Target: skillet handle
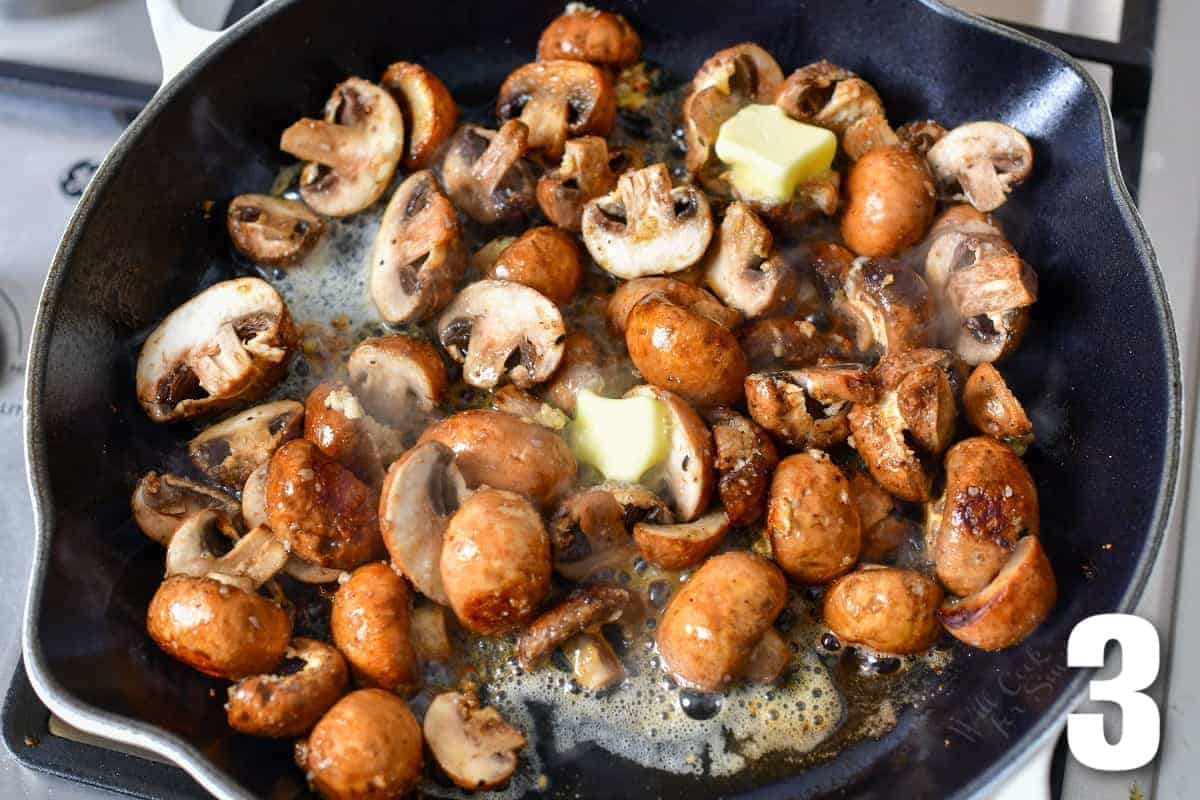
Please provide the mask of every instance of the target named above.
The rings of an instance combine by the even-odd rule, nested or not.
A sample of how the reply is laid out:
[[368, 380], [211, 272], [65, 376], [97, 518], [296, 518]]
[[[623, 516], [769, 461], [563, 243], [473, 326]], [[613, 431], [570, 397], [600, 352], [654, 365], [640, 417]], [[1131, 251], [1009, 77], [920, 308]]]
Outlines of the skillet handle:
[[162, 85], [165, 85], [189, 63], [221, 36], [221, 32], [204, 29], [189, 22], [180, 9], [178, 0], [145, 0], [153, 32], [162, 63]]
[[991, 795], [989, 800], [1051, 800], [1051, 767], [1055, 749], [1059, 736], [1054, 736], [1028, 759], [1020, 770], [1008, 778], [1006, 782]]

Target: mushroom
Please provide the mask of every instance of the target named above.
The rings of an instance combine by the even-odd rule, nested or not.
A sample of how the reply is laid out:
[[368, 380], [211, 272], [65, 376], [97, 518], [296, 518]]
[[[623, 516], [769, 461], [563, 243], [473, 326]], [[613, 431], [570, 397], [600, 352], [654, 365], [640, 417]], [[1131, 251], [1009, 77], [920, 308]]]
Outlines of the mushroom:
[[405, 580], [385, 562], [374, 562], [356, 568], [339, 587], [333, 599], [330, 617], [330, 629], [333, 641], [349, 663], [358, 685], [385, 689], [403, 695], [415, 689], [420, 681], [419, 663], [410, 637], [410, 619], [411, 593]]
[[449, 194], [457, 207], [476, 221], [485, 224], [513, 224], [534, 209], [535, 178], [532, 167], [523, 157], [528, 152], [528, 128], [518, 120], [510, 120], [496, 132], [473, 125], [462, 125], [449, 144], [442, 170], [442, 176]]
[[446, 692], [436, 696], [430, 704], [424, 718], [424, 736], [435, 761], [456, 786], [469, 791], [497, 789], [505, 784], [516, 770], [518, 753], [527, 743], [520, 731], [510, 725], [494, 708], [481, 706], [473, 693]]
[[689, 522], [696, 519], [706, 510], [714, 488], [714, 449], [712, 436], [704, 422], [682, 398], [671, 392], [653, 386], [641, 385], [630, 390], [625, 396], [641, 396], [652, 397], [664, 403], [671, 423], [668, 454], [665, 459], [644, 476], [642, 483], [653, 488], [667, 499], [678, 521]]
[[323, 120], [301, 119], [282, 133], [279, 149], [306, 162], [300, 176], [300, 193], [309, 207], [326, 216], [344, 217], [366, 209], [381, 197], [390, 183], [404, 150], [405, 132], [402, 112], [388, 92], [376, 85], [359, 78], [351, 78], [336, 86], [325, 107]]
[[987, 121], [963, 124], [951, 130], [929, 149], [927, 158], [937, 180], [940, 193], [944, 199], [965, 200], [981, 212], [990, 212], [1003, 205], [1013, 187], [1026, 179], [1032, 171], [1033, 151], [1027, 138], [1020, 131], [1000, 122]]
[[751, 318], [777, 311], [795, 296], [797, 280], [793, 267], [773, 247], [773, 236], [746, 203], [736, 201], [727, 208], [724, 219], [711, 247], [701, 264], [708, 285], [721, 301]]
[[796, 70], [779, 85], [774, 97], [774, 103], [796, 120], [829, 129], [838, 136], [843, 148], [853, 161], [859, 158], [868, 151], [854, 146], [863, 135], [860, 129], [866, 126], [882, 126], [891, 137], [891, 145], [898, 142], [887, 123], [885, 111], [879, 95], [871, 85], [851, 71], [823, 60]]
[[675, 515], [659, 496], [640, 484], [614, 482], [610, 481], [600, 484], [596, 487], [609, 493], [621, 508], [622, 520], [626, 529], [631, 529], [636, 523], [644, 521], [656, 524], [672, 524], [675, 520]]
[[812, 450], [790, 456], [781, 461], [772, 479], [767, 515], [767, 528], [775, 561], [792, 579], [809, 584], [821, 584], [847, 572], [854, 566], [861, 548], [861, 524], [857, 508], [850, 495], [850, 485], [843, 472], [820, 450]]
[[745, 390], [749, 412], [754, 421], [793, 447], [829, 448], [845, 440], [849, 433], [848, 414], [852, 403], [872, 403], [876, 395], [876, 388], [868, 370], [857, 364], [842, 363], [818, 365], [797, 370], [750, 374], [745, 381]]
[[307, 739], [296, 743], [296, 761], [317, 793], [327, 800], [353, 800], [399, 798], [415, 788], [422, 776], [423, 754], [421, 727], [404, 701], [392, 693], [379, 689], [362, 689], [344, 696], [318, 722]]
[[782, 201], [762, 198], [741, 190], [736, 185], [731, 185], [732, 194], [739, 201], [746, 203], [772, 229], [793, 239], [801, 237], [808, 233], [807, 227], [818, 214], [830, 217], [837, 213], [841, 196], [841, 177], [837, 171], [830, 169], [798, 183], [789, 199]]
[[780, 677], [792, 659], [793, 653], [789, 642], [773, 628], [768, 628], [753, 650], [742, 671], [742, 676], [749, 680], [759, 683], [772, 683]]
[[759, 520], [764, 512], [771, 475], [779, 460], [776, 448], [764, 429], [754, 422], [726, 407], [715, 407], [705, 415], [712, 429], [715, 448], [715, 465], [718, 475], [718, 494], [732, 526], [746, 526]]
[[[553, 568], [569, 580], [582, 581], [603, 570], [619, 567], [630, 561], [636, 550], [627, 529], [634, 523], [626, 521], [626, 510], [606, 485], [579, 489], [563, 501], [550, 521], [549, 530]], [[643, 490], [648, 499], [642, 501], [650, 504], [656, 501], [661, 511], [654, 515], [672, 521], [674, 516], [657, 497], [647, 490]]]
[[972, 372], [966, 383], [963, 394], [964, 413], [969, 423], [977, 429], [1009, 445], [1020, 455], [1033, 440], [1033, 426], [1020, 403], [1010, 389], [999, 372], [991, 363], [984, 362], [978, 365]]
[[349, 379], [355, 395], [371, 416], [406, 435], [428, 420], [445, 397], [448, 385], [446, 370], [435, 346], [428, 341], [401, 334], [364, 339], [353, 351], [347, 361]]
[[729, 515], [721, 508], [704, 515], [692, 521], [668, 525], [639, 522], [633, 526], [633, 537], [642, 556], [648, 561], [665, 569], [675, 571], [686, 569], [701, 562], [722, 543], [731, 526]]
[[522, 389], [546, 381], [554, 372], [562, 357], [565, 330], [561, 313], [551, 301], [535, 289], [510, 281], [485, 279], [466, 286], [442, 314], [437, 323], [439, 341], [453, 359], [463, 365], [463, 379], [473, 386], [489, 390], [507, 379]]
[[570, 231], [577, 232], [581, 231], [584, 208], [587, 203], [612, 191], [617, 186], [617, 176], [627, 168], [632, 160], [630, 152], [622, 149], [610, 150], [605, 140], [597, 135], [566, 140], [561, 165], [539, 178], [537, 186], [537, 198], [542, 211], [553, 224]]
[[273, 455], [269, 465], [267, 485], [269, 527], [288, 545], [291, 554], [323, 567], [349, 569], [375, 558], [381, 550], [376, 495], [347, 469], [306, 440], [298, 439], [285, 444]]
[[600, 632], [583, 632], [572, 637], [561, 645], [561, 650], [566, 660], [570, 665], [574, 680], [584, 691], [599, 692], [618, 684], [625, 679], [626, 673], [623, 665], [606, 638]]
[[635, 306], [643, 299], [652, 294], [661, 294], [668, 300], [696, 313], [722, 328], [733, 330], [741, 323], [742, 318], [739, 312], [726, 306], [705, 289], [676, 279], [663, 277], [644, 277], [623, 282], [610, 297], [607, 308], [607, 320], [612, 330], [622, 335], [626, 332], [629, 316]]
[[260, 194], [244, 194], [236, 197], [230, 202], [227, 213], [227, 227], [231, 240], [238, 252], [258, 264], [269, 266], [290, 266], [304, 258], [316, 245], [325, 230], [325, 222], [299, 201]]
[[673, 187], [666, 164], [659, 163], [621, 175], [615, 191], [591, 201], [585, 207], [581, 223], [584, 243], [596, 263], [612, 275], [625, 279], [678, 272], [696, 263], [706, 251], [713, 234], [712, 214], [704, 192], [692, 186]]
[[892, 259], [853, 259], [848, 252], [836, 245], [829, 245], [814, 266], [823, 291], [829, 302], [836, 321], [853, 335], [855, 346], [861, 353], [875, 349], [882, 355], [924, 346], [931, 337], [935, 306], [927, 286], [921, 276], [900, 262]]
[[604, 70], [586, 62], [561, 59], [539, 61], [522, 66], [509, 75], [501, 86], [497, 100], [497, 115], [501, 124], [518, 118], [529, 128], [529, 149], [542, 150], [552, 159], [562, 155], [566, 138], [592, 134], [607, 136], [613, 125], [616, 109], [616, 94], [611, 80]]
[[250, 474], [242, 488], [241, 509], [242, 518], [246, 526], [252, 529], [261, 525], [268, 525], [268, 510], [266, 489], [269, 471], [269, 461], [259, 466]]
[[441, 605], [433, 604], [426, 604], [413, 607], [410, 619], [410, 636], [413, 648], [422, 664], [433, 662], [448, 662], [453, 656], [453, 647], [448, 629], [445, 611]]
[[455, 463], [468, 487], [475, 488], [482, 484], [523, 494], [540, 507], [550, 507], [571, 488], [576, 478], [577, 463], [563, 438], [544, 427], [498, 411], [478, 409], [458, 413], [428, 428], [417, 444], [437, 440], [448, 447], [455, 453]]
[[510, 384], [502, 387], [493, 393], [490, 405], [491, 409], [514, 415], [526, 421], [535, 423], [554, 431], [563, 431], [571, 420], [563, 412], [523, 390]]
[[863, 534], [859, 560], [869, 563], [883, 563], [891, 558], [898, 548], [918, 533], [915, 524], [898, 515], [895, 499], [876, 481], [867, 474], [856, 470], [850, 474], [851, 490], [859, 513]]
[[483, 274], [485, 278], [510, 281], [528, 286], [538, 291], [559, 306], [565, 306], [574, 295], [582, 279], [583, 269], [578, 245], [574, 237], [554, 227], [540, 226], [529, 229], [503, 251]]
[[841, 142], [843, 150], [851, 160], [859, 160], [874, 150], [898, 146], [903, 144], [884, 116], [880, 115], [873, 115], [858, 119], [848, 127], [842, 136]]
[[405, 575], [417, 590], [439, 604], [446, 605], [448, 601], [441, 579], [440, 560], [446, 526], [468, 494], [465, 481], [454, 462], [454, 453], [445, 445], [436, 441], [428, 441], [410, 450], [390, 466], [381, 490], [379, 516], [383, 541], [394, 565]]
[[445, 84], [429, 70], [419, 65], [407, 62], [397, 62], [390, 65], [380, 81], [381, 86], [390, 93], [397, 104], [407, 127], [408, 134], [404, 149], [403, 162], [405, 169], [413, 171], [429, 167], [438, 151], [451, 135], [458, 121], [458, 108]]
[[237, 501], [226, 493], [172, 474], [150, 471], [139, 480], [131, 499], [131, 508], [134, 520], [140, 529], [146, 536], [164, 546], [168, 545], [173, 535], [182, 522], [194, 514], [206, 510], [214, 510], [236, 524], [241, 518]]
[[589, 7], [580, 3], [572, 3], [544, 29], [539, 39], [537, 55], [539, 62], [560, 59], [577, 60], [614, 68], [626, 67], [638, 61], [641, 53], [641, 41], [636, 31], [622, 15]]
[[973, 437], [959, 442], [946, 454], [946, 485], [943, 495], [928, 509], [927, 528], [931, 544], [929, 551], [939, 580], [952, 593], [962, 596], [978, 592], [992, 580], [1004, 565], [1018, 541], [1025, 535], [1037, 535], [1039, 530], [1039, 508], [1037, 490], [1024, 464], [1009, 448], [989, 437]]
[[618, 586], [603, 584], [589, 584], [573, 589], [562, 602], [540, 615], [530, 623], [517, 642], [517, 653], [521, 666], [531, 671], [548, 655], [577, 634], [617, 621], [633, 598], [629, 591]]
[[440, 562], [441, 578], [451, 607], [462, 625], [475, 633], [487, 636], [501, 635], [521, 626], [533, 617], [550, 588], [551, 562], [549, 538], [536, 509], [522, 496], [507, 491], [485, 488], [468, 497], [451, 519], [445, 534]]
[[294, 738], [306, 734], [342, 695], [348, 683], [349, 676], [345, 661], [336, 648], [315, 639], [294, 638], [285, 653], [282, 668], [275, 672], [246, 677], [229, 687], [226, 705], [226, 717], [230, 727], [242, 734], [271, 738]]
[[363, 481], [371, 485], [378, 485], [388, 464], [404, 451], [406, 442], [401, 432], [380, 423], [367, 411], [355, 393], [343, 383], [324, 382], [316, 386], [305, 401], [305, 439], [314, 444], [326, 455], [344, 465]]
[[419, 322], [432, 316], [449, 302], [466, 266], [466, 248], [454, 207], [443, 193], [431, 171], [425, 170], [409, 176], [400, 185], [389, 201], [373, 246], [369, 281], [371, 297], [381, 317], [392, 325]]
[[568, 333], [563, 345], [563, 354], [559, 366], [544, 389], [543, 395], [549, 402], [569, 415], [574, 415], [578, 395], [586, 389], [598, 394], [603, 394], [607, 384], [605, 365], [595, 340], [583, 330]]
[[940, 607], [939, 616], [947, 631], [960, 640], [974, 647], [992, 651], [1000, 650], [1018, 643], [1027, 637], [1046, 619], [1057, 601], [1057, 587], [1053, 569], [1038, 537], [1030, 535], [1023, 538], [1016, 544], [1001, 570], [987, 585], [965, 598], [948, 598]]
[[839, 333], [819, 329], [812, 319], [801, 317], [776, 317], [753, 320], [741, 329], [739, 341], [752, 369], [756, 371], [774, 371], [814, 364], [823, 356], [843, 361], [854, 354], [854, 345]]
[[296, 401], [283, 400], [257, 406], [206, 428], [188, 443], [188, 453], [194, 465], [210, 479], [229, 486], [241, 487], [255, 469], [268, 461], [272, 453], [283, 443], [302, 434], [304, 406]]
[[932, 175], [925, 161], [908, 149], [897, 145], [871, 150], [852, 166], [846, 179], [846, 201], [841, 221], [841, 233], [849, 248], [861, 256], [890, 256], [920, 241], [929, 229], [936, 210], [936, 193]]
[[916, 120], [900, 126], [896, 131], [896, 135], [902, 144], [920, 156], [925, 157], [931, 148], [946, 135], [947, 131], [942, 125], [933, 120]]
[[941, 631], [938, 615], [943, 593], [935, 582], [914, 570], [868, 565], [834, 581], [826, 592], [822, 608], [823, 621], [843, 642], [864, 645], [878, 652], [901, 655], [914, 654], [925, 650], [936, 641]]
[[185, 302], [166, 317], [143, 343], [136, 368], [137, 399], [154, 422], [173, 422], [212, 413], [259, 398], [282, 377], [297, 337], [287, 306], [276, 290], [259, 278], [245, 277], [217, 283]]
[[[179, 527], [168, 545], [165, 562], [166, 575], [204, 578], [252, 592], [282, 570], [288, 558], [288, 550], [266, 526], [260, 526], [239, 538], [226, 519], [210, 509], [189, 516]], [[235, 539], [235, 543], [224, 555], [218, 556], [211, 550], [210, 541], [222, 536]]]

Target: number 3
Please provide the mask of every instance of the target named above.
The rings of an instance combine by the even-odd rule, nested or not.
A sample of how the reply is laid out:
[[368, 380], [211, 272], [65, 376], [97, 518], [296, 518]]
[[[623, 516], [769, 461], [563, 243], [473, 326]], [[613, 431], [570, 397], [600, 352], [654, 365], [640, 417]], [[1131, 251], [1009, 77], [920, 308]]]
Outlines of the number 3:
[[1069, 715], [1067, 729], [1069, 747], [1076, 759], [1089, 768], [1106, 771], [1126, 771], [1142, 767], [1156, 755], [1160, 741], [1160, 712], [1153, 699], [1142, 693], [1157, 678], [1160, 662], [1159, 636], [1153, 626], [1146, 620], [1126, 614], [1103, 614], [1085, 619], [1074, 628], [1068, 641], [1067, 656], [1068, 666], [1074, 668], [1103, 667], [1106, 644], [1115, 640], [1121, 647], [1121, 672], [1110, 679], [1090, 681], [1090, 700], [1115, 702], [1121, 709], [1121, 738], [1114, 744], [1109, 743], [1104, 732], [1104, 715], [1100, 713], [1078, 713]]

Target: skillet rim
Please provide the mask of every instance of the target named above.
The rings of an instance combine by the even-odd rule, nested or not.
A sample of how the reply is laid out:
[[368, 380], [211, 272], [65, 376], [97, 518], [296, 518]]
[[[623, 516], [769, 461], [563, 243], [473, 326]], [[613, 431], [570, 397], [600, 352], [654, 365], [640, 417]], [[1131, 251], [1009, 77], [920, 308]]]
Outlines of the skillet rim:
[[[53, 321], [70, 259], [86, 228], [87, 217], [122, 160], [162, 110], [197, 73], [248, 32], [301, 0], [276, 0], [258, 8], [225, 31], [221, 37], [164, 85], [123, 133], [102, 162], [73, 213], [51, 263], [37, 307], [27, 358], [24, 430], [26, 473], [32, 504], [36, 538], [22, 624], [22, 655], [31, 685], [48, 708], [71, 725], [107, 739], [139, 747], [171, 760], [215, 796], [251, 800], [255, 797], [187, 740], [143, 721], [97, 708], [74, 697], [53, 678], [41, 652], [38, 621], [55, 519], [40, 409]], [[1182, 432], [1182, 377], [1177, 335], [1163, 274], [1139, 213], [1127, 189], [1117, 157], [1114, 127], [1110, 108], [1095, 80], [1080, 64], [1060, 49], [1019, 31], [946, 5], [942, 0], [908, 0], [964, 25], [1017, 42], [1045, 53], [1076, 74], [1086, 86], [1098, 110], [1109, 194], [1133, 239], [1135, 248], [1148, 271], [1162, 340], [1167, 352], [1170, 380], [1167, 413], [1167, 446], [1150, 528], [1127, 589], [1117, 605], [1116, 613], [1131, 613], [1144, 590], [1170, 520], [1178, 477]], [[1054, 703], [1041, 713], [1031, 729], [994, 758], [991, 764], [953, 796], [959, 799], [974, 796], [1006, 779], [1023, 766], [1030, 753], [1047, 745], [1060, 729], [1069, 710], [1077, 704], [1096, 669], [1079, 669]]]

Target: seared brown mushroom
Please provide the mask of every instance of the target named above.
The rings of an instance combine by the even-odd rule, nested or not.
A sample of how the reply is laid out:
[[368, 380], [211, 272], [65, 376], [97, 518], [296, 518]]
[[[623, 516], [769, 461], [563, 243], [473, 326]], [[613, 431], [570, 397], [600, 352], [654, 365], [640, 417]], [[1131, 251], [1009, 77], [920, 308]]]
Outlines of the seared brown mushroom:
[[850, 494], [850, 485], [843, 472], [820, 450], [812, 450], [785, 458], [778, 466], [772, 480], [767, 516], [767, 529], [770, 536], [774, 560], [789, 576], [803, 583], [820, 584], [849, 571], [857, 560], [861, 546], [861, 524], [856, 506]]
[[[624, 509], [606, 485], [578, 490], [564, 500], [550, 521], [549, 531], [554, 569], [569, 580], [582, 581], [602, 570], [617, 567], [631, 560], [636, 550], [627, 529], [633, 524], [626, 522]], [[674, 519], [670, 511], [662, 506], [663, 515], [669, 520]], [[647, 491], [649, 497], [656, 497]]]
[[461, 126], [448, 146], [442, 174], [448, 192], [457, 207], [478, 222], [485, 224], [514, 223], [534, 209], [535, 178], [532, 167], [523, 157], [528, 150], [528, 128], [518, 120], [510, 120], [496, 132], [473, 125]]
[[963, 394], [964, 413], [969, 423], [978, 430], [1008, 444], [1021, 454], [1033, 439], [1033, 427], [1022, 406], [994, 366], [985, 362], [975, 367], [966, 383]]
[[490, 279], [510, 281], [528, 286], [538, 291], [559, 306], [565, 306], [574, 295], [582, 279], [583, 269], [578, 245], [573, 237], [554, 227], [540, 226], [528, 230], [502, 251], [494, 262], [483, 272], [483, 276]]
[[469, 791], [497, 789], [507, 783], [517, 767], [517, 754], [526, 744], [525, 737], [515, 728], [508, 724], [493, 707], [481, 707], [474, 694], [446, 692], [435, 697], [427, 709], [423, 724], [424, 736], [435, 761], [455, 785]]
[[234, 405], [256, 400], [282, 377], [297, 336], [286, 305], [276, 290], [259, 278], [246, 277], [217, 283], [195, 296], [169, 314], [147, 338], [139, 354], [136, 375], [138, 400], [155, 422], [173, 422], [219, 411]]
[[770, 437], [758, 424], [726, 407], [716, 407], [707, 412], [706, 417], [712, 429], [715, 448], [715, 467], [718, 473], [718, 491], [723, 507], [733, 526], [744, 526], [755, 522], [764, 514], [770, 477], [779, 461], [777, 451]]
[[940, 634], [938, 611], [943, 595], [939, 586], [932, 580], [913, 570], [867, 565], [861, 569], [839, 578], [828, 588], [823, 602], [822, 613], [824, 621], [843, 642], [864, 645], [879, 652], [903, 655], [921, 652], [934, 643]]
[[451, 300], [456, 284], [466, 268], [466, 249], [456, 213], [431, 171], [426, 170], [411, 175], [398, 187], [388, 204], [375, 240], [371, 257], [370, 284], [371, 298], [384, 321], [397, 324], [423, 321], [436, 313]]
[[837, 323], [853, 334], [856, 348], [863, 353], [875, 349], [882, 355], [924, 346], [931, 337], [935, 310], [929, 289], [920, 275], [902, 263], [891, 259], [853, 259], [845, 249], [835, 245], [828, 245], [821, 248], [814, 266]]
[[330, 617], [330, 629], [333, 641], [349, 663], [358, 685], [381, 688], [404, 695], [415, 689], [420, 680], [419, 666], [410, 635], [410, 621], [411, 593], [405, 580], [386, 563], [377, 562], [357, 567], [339, 587], [333, 599]]
[[728, 208], [713, 243], [701, 264], [709, 287], [727, 305], [752, 318], [776, 311], [789, 302], [795, 295], [797, 280], [793, 267], [773, 247], [773, 237], [768, 229], [745, 203], [735, 201]]
[[794, 119], [827, 128], [838, 136], [843, 149], [852, 160], [857, 160], [876, 147], [898, 144], [899, 140], [888, 125], [884, 108], [879, 95], [869, 83], [850, 71], [826, 61], [819, 61], [796, 70], [779, 85], [773, 101]]
[[517, 651], [521, 665], [527, 669], [533, 669], [546, 656], [577, 634], [618, 620], [631, 600], [633, 595], [627, 590], [617, 586], [602, 584], [589, 584], [575, 589], [561, 602], [532, 621], [518, 640]]
[[350, 78], [337, 86], [326, 104], [323, 119], [302, 119], [285, 130], [281, 137], [280, 149], [307, 162], [301, 174], [299, 191], [309, 207], [326, 216], [342, 217], [364, 210], [380, 198], [387, 188], [403, 153], [405, 137], [404, 121], [400, 109], [386, 90], [360, 78]]
[[739, 341], [752, 369], [756, 371], [773, 371], [811, 365], [823, 356], [843, 361], [854, 354], [854, 344], [838, 332], [819, 330], [812, 320], [801, 317], [775, 317], [751, 321], [740, 330]]
[[915, 523], [900, 516], [897, 512], [895, 499], [876, 481], [869, 474], [855, 470], [850, 475], [851, 490], [858, 510], [863, 533], [860, 560], [867, 563], [884, 563], [910, 538], [916, 538], [919, 532]]
[[612, 191], [617, 183], [617, 176], [627, 168], [641, 164], [631, 164], [631, 153], [621, 149], [610, 150], [605, 140], [597, 136], [586, 136], [566, 141], [561, 164], [538, 180], [537, 188], [538, 202], [548, 219], [557, 226], [575, 232], [581, 231], [584, 208], [587, 203]]
[[150, 471], [139, 480], [131, 499], [131, 505], [134, 521], [146, 536], [164, 546], [168, 545], [175, 531], [184, 520], [200, 511], [214, 510], [236, 525], [241, 521], [238, 503], [234, 498], [223, 492], [168, 473], [161, 474]]
[[241, 487], [255, 469], [268, 461], [271, 455], [282, 443], [302, 435], [304, 406], [292, 400], [282, 400], [254, 407], [207, 428], [189, 442], [188, 451], [192, 462], [211, 479], [228, 486]]
[[490, 389], [507, 379], [522, 389], [546, 381], [557, 368], [562, 356], [565, 330], [561, 313], [554, 303], [536, 290], [522, 284], [500, 280], [480, 280], [464, 288], [440, 317], [437, 325], [439, 340], [451, 357], [463, 365], [463, 379], [473, 386]]
[[794, 447], [828, 448], [845, 440], [849, 433], [848, 414], [852, 403], [872, 403], [876, 395], [876, 388], [869, 372], [859, 364], [825, 364], [791, 371], [750, 374], [744, 382], [749, 413], [754, 421]]
[[497, 114], [501, 124], [518, 118], [529, 127], [529, 149], [542, 150], [553, 159], [562, 155], [566, 138], [592, 134], [607, 136], [613, 125], [616, 108], [616, 96], [611, 80], [604, 70], [586, 62], [556, 59], [539, 61], [522, 66], [509, 75], [500, 88], [497, 103]]
[[623, 522], [626, 528], [632, 528], [635, 523], [643, 521], [659, 524], [672, 524], [675, 520], [674, 514], [661, 497], [640, 484], [624, 483], [610, 481], [598, 485], [596, 488], [604, 490], [611, 494], [621, 508]]
[[427, 341], [400, 334], [365, 339], [353, 351], [347, 361], [349, 377], [356, 396], [371, 416], [394, 428], [408, 430], [421, 423], [444, 399], [448, 383], [445, 367], [434, 345]]
[[700, 261], [714, 233], [711, 210], [705, 194], [694, 186], [672, 187], [667, 165], [660, 163], [620, 175], [615, 191], [590, 201], [584, 209], [581, 225], [584, 243], [595, 261], [609, 273], [624, 279], [678, 272]]
[[363, 481], [371, 485], [378, 485], [388, 464], [404, 452], [407, 439], [402, 433], [381, 423], [369, 413], [353, 390], [343, 383], [325, 382], [315, 387], [306, 400], [305, 413], [304, 438], [314, 444], [326, 455], [344, 465]]
[[725, 305], [703, 288], [671, 278], [661, 277], [646, 277], [627, 281], [621, 284], [610, 297], [607, 309], [607, 318], [609, 325], [614, 332], [625, 335], [629, 316], [635, 306], [643, 299], [652, 294], [661, 294], [670, 301], [693, 311], [717, 325], [728, 330], [736, 328], [742, 320], [741, 314]]
[[563, 355], [558, 368], [546, 386], [543, 395], [549, 402], [569, 415], [575, 415], [576, 399], [581, 391], [588, 390], [602, 395], [607, 383], [605, 365], [595, 340], [584, 331], [573, 331], [567, 335], [563, 347]]
[[256, 263], [269, 266], [290, 266], [301, 260], [315, 247], [325, 229], [325, 222], [299, 201], [259, 194], [245, 194], [235, 197], [230, 203], [227, 213], [227, 228], [232, 242], [240, 253]]
[[642, 482], [667, 498], [679, 522], [691, 522], [706, 510], [714, 488], [714, 452], [712, 436], [702, 419], [680, 396], [656, 387], [644, 385], [632, 388], [625, 396], [643, 396], [652, 397], [664, 403], [671, 422], [668, 456], [643, 477]]
[[445, 84], [429, 70], [419, 65], [406, 62], [395, 62], [387, 68], [379, 84], [392, 95], [400, 109], [407, 126], [407, 140], [405, 144], [403, 162], [407, 170], [414, 171], [430, 166], [439, 149], [449, 139], [457, 124], [458, 108]]
[[989, 212], [1003, 205], [1012, 188], [1026, 179], [1032, 170], [1033, 152], [1028, 139], [1018, 130], [999, 122], [972, 122], [955, 127], [928, 150], [927, 158], [937, 180], [941, 196], [947, 199], [964, 199], [981, 212]]
[[896, 134], [902, 144], [923, 158], [933, 146], [945, 136], [947, 132], [945, 128], [934, 120], [917, 120], [903, 125], [896, 130]]
[[345, 661], [336, 648], [314, 639], [297, 638], [292, 641], [285, 654], [284, 667], [288, 670], [247, 677], [229, 687], [226, 708], [227, 721], [231, 728], [243, 734], [273, 738], [294, 738], [306, 734], [342, 695], [348, 683], [349, 676]]
[[874, 149], [866, 154], [851, 167], [846, 182], [846, 203], [841, 222], [841, 231], [847, 245], [856, 253], [863, 256], [890, 256], [920, 241], [931, 226], [936, 208], [936, 193], [932, 175], [924, 160], [909, 150], [898, 145]]
[[618, 68], [638, 62], [641, 52], [641, 41], [636, 31], [622, 15], [589, 7], [581, 3], [572, 3], [542, 31], [538, 44], [538, 60], [543, 61], [561, 59], [584, 61], [594, 64]]
[[722, 508], [708, 513], [692, 521], [674, 524], [656, 524], [643, 521], [635, 524], [633, 528], [633, 537], [642, 556], [649, 562], [668, 570], [683, 570], [700, 563], [721, 544], [731, 527], [730, 518]]

